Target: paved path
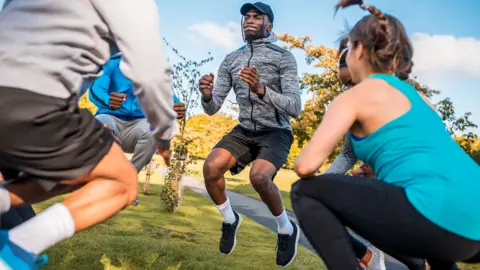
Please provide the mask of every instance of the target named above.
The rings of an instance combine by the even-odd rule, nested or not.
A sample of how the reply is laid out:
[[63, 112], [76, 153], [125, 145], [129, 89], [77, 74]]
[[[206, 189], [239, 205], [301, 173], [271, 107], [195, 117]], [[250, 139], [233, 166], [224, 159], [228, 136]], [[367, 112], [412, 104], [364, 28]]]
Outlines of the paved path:
[[[239, 213], [272, 230], [272, 231], [276, 231], [277, 227], [276, 223], [269, 210], [263, 202], [232, 191], [227, 191], [227, 194], [234, 209]], [[184, 177], [181, 184], [193, 191], [206, 197], [210, 197], [207, 192], [203, 183], [192, 177]], [[407, 269], [405, 266], [394, 259], [386, 255], [386, 265], [388, 270], [403, 270]], [[302, 245], [315, 252], [306, 238], [302, 233], [299, 241]], [[289, 218], [296, 222], [296, 218], [293, 212], [287, 211]], [[353, 236], [364, 242], [367, 242], [360, 237], [355, 235]], [[158, 167], [157, 171], [161, 173], [165, 170]]]

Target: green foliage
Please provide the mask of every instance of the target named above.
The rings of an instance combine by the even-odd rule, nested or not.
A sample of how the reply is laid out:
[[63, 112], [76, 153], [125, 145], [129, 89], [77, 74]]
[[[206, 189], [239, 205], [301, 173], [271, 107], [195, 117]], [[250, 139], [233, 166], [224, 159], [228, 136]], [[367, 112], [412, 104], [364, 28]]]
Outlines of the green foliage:
[[[165, 183], [161, 193], [161, 199], [165, 208], [168, 212], [175, 212], [179, 208], [183, 192], [181, 184], [182, 177], [187, 173], [187, 166], [195, 161], [190, 158], [188, 146], [192, 144], [193, 140], [185, 136], [185, 132], [188, 122], [184, 119], [180, 121], [180, 133], [175, 139], [174, 146], [174, 154], [167, 174], [165, 177]], [[179, 53], [177, 49], [171, 47], [167, 40], [164, 40], [167, 46], [171, 48], [176, 55], [180, 58], [179, 62], [173, 64], [173, 89], [176, 94], [185, 104], [187, 119], [191, 114], [191, 110], [198, 105], [199, 96], [199, 80], [201, 76], [199, 68], [207, 63], [213, 61], [213, 56], [200, 61], [194, 61], [188, 59]]]
[[283, 167], [283, 168], [288, 169], [293, 169], [295, 162], [296, 156], [297, 158], [302, 149], [299, 146], [298, 140], [294, 135], [294, 140], [290, 149], [290, 152], [287, 158], [287, 160]]
[[172, 163], [167, 172], [164, 179], [164, 185], [161, 190], [160, 197], [163, 203], [162, 204], [164, 208], [167, 212], [174, 212], [178, 211], [183, 193], [181, 182], [183, 175], [194, 175], [198, 173], [187, 169], [187, 166], [196, 163], [195, 159], [189, 157], [188, 152], [188, 146], [193, 141], [186, 139], [188, 140], [184, 140], [182, 144], [180, 143], [175, 144], [173, 154]]
[[191, 156], [205, 159], [212, 149], [220, 139], [238, 124], [238, 120], [233, 118], [234, 117], [224, 114], [216, 114], [212, 116], [203, 114], [190, 117], [187, 122], [185, 133], [185, 137], [192, 141], [187, 147]]
[[437, 109], [440, 113], [448, 131], [452, 134], [452, 136], [460, 134], [460, 136], [455, 137], [456, 141], [465, 151], [471, 155], [475, 154], [474, 153], [474, 148], [475, 143], [479, 144], [478, 143], [477, 135], [470, 131], [469, 129], [478, 127], [470, 120], [471, 112], [467, 112], [462, 116], [456, 116], [455, 109], [453, 103], [449, 98], [445, 98], [436, 104]]

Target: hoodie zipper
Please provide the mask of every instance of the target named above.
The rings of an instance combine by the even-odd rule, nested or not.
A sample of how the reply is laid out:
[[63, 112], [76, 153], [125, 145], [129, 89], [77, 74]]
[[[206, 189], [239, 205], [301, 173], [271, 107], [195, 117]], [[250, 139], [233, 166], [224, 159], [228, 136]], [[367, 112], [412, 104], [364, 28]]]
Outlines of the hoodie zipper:
[[[251, 98], [251, 92], [249, 88], [248, 90], [248, 94], [249, 100], [251, 104], [251, 120], [254, 126], [254, 131], [256, 131], [256, 121], [254, 121], [253, 116], [254, 104]], [[247, 66], [250, 67], [250, 62], [253, 57], [253, 46], [252, 41], [249, 41], [251, 52], [250, 58], [248, 59]]]

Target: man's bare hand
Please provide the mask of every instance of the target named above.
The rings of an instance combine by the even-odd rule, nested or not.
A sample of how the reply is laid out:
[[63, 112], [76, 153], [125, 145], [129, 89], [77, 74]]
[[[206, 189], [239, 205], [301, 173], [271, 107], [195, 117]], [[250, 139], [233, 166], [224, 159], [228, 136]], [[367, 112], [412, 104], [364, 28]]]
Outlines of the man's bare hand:
[[174, 104], [174, 110], [177, 114], [177, 119], [183, 119], [185, 118], [186, 108], [185, 104], [180, 102]]
[[202, 95], [202, 99], [206, 101], [208, 101], [211, 99], [212, 95], [213, 88], [214, 84], [214, 74], [212, 73], [208, 74], [210, 75], [206, 75], [202, 76], [199, 82], [199, 88]]
[[352, 170], [352, 175], [357, 176], [370, 177], [374, 177], [373, 169], [367, 164], [362, 162], [359, 168]]
[[126, 95], [122, 93], [119, 93], [113, 92], [110, 94], [110, 98], [109, 105], [111, 110], [116, 110], [120, 108], [122, 104], [126, 99]]
[[251, 66], [253, 67], [246, 67], [242, 68], [239, 72], [239, 75], [242, 80], [243, 81], [248, 84], [249, 88], [249, 90], [255, 93], [260, 95], [264, 95], [264, 86], [259, 82], [259, 78], [258, 73], [255, 66]]

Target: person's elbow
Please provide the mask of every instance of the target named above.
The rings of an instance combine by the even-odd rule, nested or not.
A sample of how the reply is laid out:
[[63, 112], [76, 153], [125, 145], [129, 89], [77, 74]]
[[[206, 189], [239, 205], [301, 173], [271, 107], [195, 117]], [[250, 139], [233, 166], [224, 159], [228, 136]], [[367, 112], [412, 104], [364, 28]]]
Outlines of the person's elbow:
[[202, 100], [202, 106], [204, 113], [210, 116], [212, 116], [216, 114], [219, 109], [216, 109], [214, 106], [213, 101], [214, 103], [213, 99], [208, 102], [208, 103]]
[[295, 173], [302, 179], [304, 179], [313, 176], [318, 170], [318, 168], [316, 168], [310, 164], [306, 162], [303, 162], [298, 160], [295, 162], [294, 169]]
[[301, 105], [301, 100], [299, 96], [298, 98], [294, 98], [293, 106], [292, 107], [289, 113], [289, 117], [290, 116], [296, 119], [300, 116], [302, 110]]
[[296, 103], [292, 112], [292, 115], [291, 116], [296, 119], [297, 118], [300, 116], [302, 110], [301, 109], [301, 105], [299, 101], [298, 103]]

